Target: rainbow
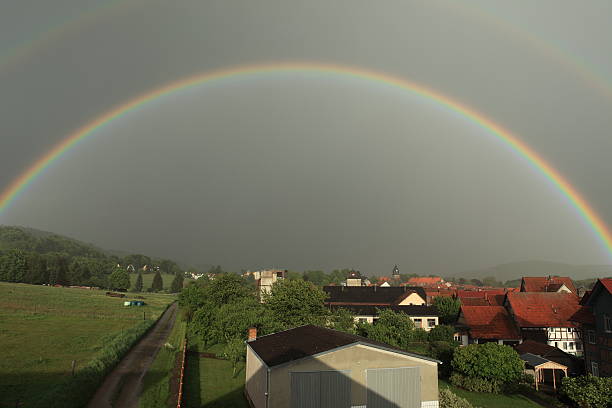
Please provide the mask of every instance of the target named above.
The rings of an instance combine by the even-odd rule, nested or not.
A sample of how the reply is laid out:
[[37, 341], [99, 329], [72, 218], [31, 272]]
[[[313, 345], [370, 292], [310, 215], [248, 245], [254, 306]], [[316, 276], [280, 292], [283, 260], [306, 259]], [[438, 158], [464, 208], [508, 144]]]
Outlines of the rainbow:
[[265, 74], [296, 73], [327, 73], [387, 85], [419, 96], [460, 115], [464, 118], [486, 130], [525, 159], [548, 179], [568, 200], [603, 245], [608, 254], [612, 257], [612, 236], [607, 226], [579, 192], [551, 165], [525, 143], [495, 122], [469, 107], [424, 86], [389, 74], [347, 66], [323, 63], [307, 62], [277, 62], [264, 64], [244, 65], [207, 72], [175, 81], [137, 97], [110, 110], [75, 131], [41, 157], [0, 193], [0, 214], [42, 173], [66, 152], [107, 124], [124, 116], [142, 106], [164, 96], [198, 85], [233, 78]]

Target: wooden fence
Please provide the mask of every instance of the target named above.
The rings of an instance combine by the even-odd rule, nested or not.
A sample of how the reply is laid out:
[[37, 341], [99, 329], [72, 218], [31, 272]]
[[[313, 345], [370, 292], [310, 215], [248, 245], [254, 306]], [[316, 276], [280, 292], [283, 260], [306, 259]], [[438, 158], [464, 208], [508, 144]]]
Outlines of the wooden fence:
[[181, 408], [182, 402], [183, 393], [183, 389], [185, 370], [186, 357], [187, 345], [187, 339], [185, 338], [184, 340], [182, 353], [181, 360], [181, 367], [179, 381], [179, 385], [177, 401], [177, 408]]

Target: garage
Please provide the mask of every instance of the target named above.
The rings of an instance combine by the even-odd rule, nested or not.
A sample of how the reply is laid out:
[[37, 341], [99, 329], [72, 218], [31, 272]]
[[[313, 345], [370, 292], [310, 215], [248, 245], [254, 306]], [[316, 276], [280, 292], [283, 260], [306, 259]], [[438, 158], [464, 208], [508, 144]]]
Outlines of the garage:
[[438, 360], [401, 350], [387, 344], [373, 341], [363, 337], [312, 325], [307, 325], [247, 341], [247, 352], [245, 393], [252, 407], [259, 408], [366, 408], [404, 408], [438, 408]]

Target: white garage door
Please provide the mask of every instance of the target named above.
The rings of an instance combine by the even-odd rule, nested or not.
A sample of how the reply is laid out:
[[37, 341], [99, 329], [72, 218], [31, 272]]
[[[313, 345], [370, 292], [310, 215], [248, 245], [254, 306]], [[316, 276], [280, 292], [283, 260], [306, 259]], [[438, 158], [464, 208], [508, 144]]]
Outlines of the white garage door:
[[394, 368], [372, 369], [366, 370], [367, 395], [367, 408], [420, 408], [421, 402], [420, 372], [418, 367], [406, 367], [404, 368]]

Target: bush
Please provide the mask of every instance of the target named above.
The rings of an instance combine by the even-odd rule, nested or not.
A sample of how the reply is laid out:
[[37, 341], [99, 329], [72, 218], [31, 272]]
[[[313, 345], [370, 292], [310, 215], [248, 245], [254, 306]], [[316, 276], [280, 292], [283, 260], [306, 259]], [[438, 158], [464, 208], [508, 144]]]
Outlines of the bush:
[[430, 330], [428, 334], [428, 341], [437, 341], [454, 342], [454, 335], [455, 331], [454, 327], [446, 325], [438, 325]]
[[439, 393], [439, 408], [474, 408], [465, 398], [460, 397], [455, 394], [448, 388], [443, 388]]
[[580, 408], [605, 408], [611, 406], [612, 396], [612, 378], [596, 377], [589, 375], [572, 378], [567, 377], [562, 380], [561, 394], [565, 396]]
[[523, 376], [523, 362], [518, 355], [511, 347], [494, 343], [488, 343], [484, 344], [474, 344], [459, 348], [454, 351], [452, 362], [452, 367], [455, 373], [474, 380], [481, 379], [490, 385], [498, 391], [483, 391], [486, 392], [499, 392], [502, 388], [512, 384], [518, 383]]
[[482, 378], [474, 377], [470, 377], [457, 373], [453, 373], [450, 377], [450, 381], [454, 386], [465, 389], [471, 391], [483, 393], [501, 393], [503, 389], [502, 384], [497, 381]]

